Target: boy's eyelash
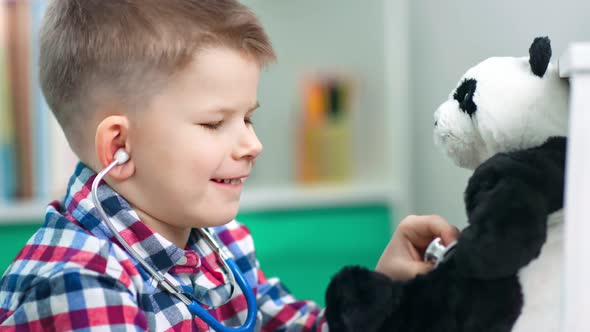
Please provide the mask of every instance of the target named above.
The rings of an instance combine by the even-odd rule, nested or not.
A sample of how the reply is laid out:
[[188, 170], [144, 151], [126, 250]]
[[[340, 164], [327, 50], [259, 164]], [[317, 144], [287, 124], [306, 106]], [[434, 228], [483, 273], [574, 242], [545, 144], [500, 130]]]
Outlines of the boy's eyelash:
[[222, 124], [223, 121], [217, 121], [219, 122], [207, 123], [202, 124], [202, 126], [208, 129], [214, 130], [219, 128]]
[[[219, 122], [205, 123], [204, 123], [200, 125], [208, 129], [215, 130], [219, 128], [223, 123], [223, 121], [217, 121]], [[251, 125], [253, 124], [253, 120], [251, 116], [249, 116], [244, 118], [244, 122], [249, 125]]]

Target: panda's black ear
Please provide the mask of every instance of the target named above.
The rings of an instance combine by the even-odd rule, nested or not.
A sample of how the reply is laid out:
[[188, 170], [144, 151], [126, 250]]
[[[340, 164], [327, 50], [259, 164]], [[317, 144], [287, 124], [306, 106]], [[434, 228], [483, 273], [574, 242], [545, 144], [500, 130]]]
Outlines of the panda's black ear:
[[534, 40], [529, 49], [529, 61], [531, 68], [532, 72], [539, 77], [543, 77], [548, 67], [550, 59], [552, 55], [550, 40], [548, 37], [538, 37], [534, 39]]

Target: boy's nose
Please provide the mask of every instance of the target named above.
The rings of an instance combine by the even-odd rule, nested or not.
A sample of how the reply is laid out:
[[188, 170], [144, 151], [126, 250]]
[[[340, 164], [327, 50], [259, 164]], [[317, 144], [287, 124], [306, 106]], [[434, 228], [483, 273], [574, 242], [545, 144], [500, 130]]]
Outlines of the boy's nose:
[[237, 160], [242, 159], [255, 160], [260, 154], [263, 148], [262, 144], [255, 133], [254, 129], [250, 127], [244, 135], [242, 135], [237, 148], [234, 149], [233, 158]]

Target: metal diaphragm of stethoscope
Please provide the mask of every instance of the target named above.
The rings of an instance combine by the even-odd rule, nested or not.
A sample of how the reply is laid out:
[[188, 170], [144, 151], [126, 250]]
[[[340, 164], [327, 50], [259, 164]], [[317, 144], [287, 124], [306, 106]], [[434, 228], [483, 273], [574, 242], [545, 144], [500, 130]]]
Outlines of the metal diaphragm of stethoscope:
[[444, 246], [441, 242], [442, 241], [440, 237], [437, 237], [429, 244], [425, 252], [424, 257], [424, 261], [434, 263], [435, 268], [436, 267], [451, 256], [454, 248], [455, 248], [457, 241], [452, 242], [448, 246]]
[[[217, 332], [242, 332], [253, 331], [256, 322], [257, 312], [257, 307], [255, 295], [234, 261], [231, 254], [227, 250], [223, 250], [217, 243], [213, 236], [205, 229], [196, 229], [215, 253], [229, 279], [231, 290], [226, 302], [218, 306], [203, 308], [192, 295], [181, 291], [163, 274], [151, 267], [120, 235], [112, 223], [110, 218], [104, 210], [98, 198], [97, 191], [100, 182], [106, 174], [112, 170], [115, 166], [123, 164], [129, 160], [129, 156], [123, 148], [117, 150], [114, 156], [115, 160], [98, 174], [95, 178], [92, 184], [91, 195], [93, 202], [101, 218], [106, 224], [117, 240], [125, 249], [156, 281], [158, 286], [177, 298], [186, 305], [189, 311], [201, 319]], [[207, 311], [207, 309], [215, 309], [221, 306], [231, 299], [235, 290], [235, 283], [237, 283], [246, 299], [248, 311], [246, 319], [244, 323], [241, 327], [225, 327], [211, 315]]]

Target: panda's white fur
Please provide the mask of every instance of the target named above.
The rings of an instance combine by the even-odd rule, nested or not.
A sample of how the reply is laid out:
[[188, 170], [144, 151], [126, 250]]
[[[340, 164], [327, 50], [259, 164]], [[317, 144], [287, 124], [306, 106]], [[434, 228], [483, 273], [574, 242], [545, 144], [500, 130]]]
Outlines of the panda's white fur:
[[523, 293], [524, 303], [521, 314], [513, 327], [513, 332], [548, 331], [559, 331], [560, 323], [561, 293], [563, 248], [563, 209], [549, 216], [547, 239], [542, 249], [540, 256], [519, 272], [519, 279]]
[[[459, 82], [458, 88], [464, 80], [471, 79], [476, 80], [477, 84], [472, 98], [477, 110], [470, 115], [459, 107], [459, 103], [451, 92], [448, 100], [437, 109], [434, 116], [435, 124], [434, 137], [435, 141], [457, 165], [473, 170], [484, 161], [496, 153], [519, 150], [539, 146], [552, 136], [567, 136], [568, 128], [568, 85], [566, 81], [559, 78], [556, 67], [550, 64], [542, 77], [532, 73], [528, 57], [493, 57], [480, 63], [466, 72]], [[518, 275], [523, 294], [523, 305], [521, 314], [513, 327], [513, 332], [532, 332], [559, 331], [561, 299], [561, 281], [563, 238], [563, 214], [561, 210], [549, 215], [547, 238], [539, 257], [521, 270]]]
[[434, 131], [435, 142], [443, 147], [448, 155], [457, 165], [473, 170], [482, 162], [496, 153], [523, 149], [540, 145], [552, 136], [566, 136], [568, 129], [568, 91], [567, 82], [559, 78], [556, 68], [551, 63], [543, 77], [538, 77], [531, 72], [527, 57], [493, 57], [482, 62], [467, 71], [460, 81], [459, 85], [466, 79], [475, 79], [478, 83], [472, 99], [477, 106], [477, 110], [471, 117], [460, 109], [451, 92], [448, 100], [439, 107], [434, 115], [436, 125]]

